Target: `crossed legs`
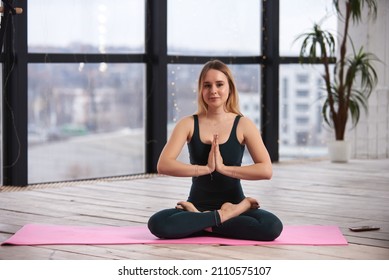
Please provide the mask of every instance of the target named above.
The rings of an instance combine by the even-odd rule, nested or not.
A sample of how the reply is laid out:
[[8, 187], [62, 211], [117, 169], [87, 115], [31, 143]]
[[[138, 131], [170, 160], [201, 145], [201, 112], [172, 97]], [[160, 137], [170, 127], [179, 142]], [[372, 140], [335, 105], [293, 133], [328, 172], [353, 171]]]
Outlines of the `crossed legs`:
[[265, 240], [263, 241], [273, 240], [278, 237], [282, 230], [282, 224], [278, 218], [270, 212], [260, 209], [257, 201], [252, 198], [246, 198], [237, 204], [224, 203], [219, 210], [200, 212], [192, 203], [184, 201], [178, 202], [175, 209], [166, 209], [156, 213], [149, 219], [148, 226], [151, 232], [158, 237], [163, 238], [181, 238], [199, 234], [205, 231], [211, 231], [219, 235], [232, 238], [259, 240]]
[[[216, 211], [218, 212], [220, 219], [220, 223], [223, 223], [228, 220], [232, 218], [236, 217], [250, 209], [255, 209], [259, 208], [259, 205], [256, 199], [249, 197], [244, 198], [241, 202], [237, 204], [233, 204], [228, 202], [224, 203], [219, 210]], [[191, 212], [200, 213], [200, 212], [191, 202], [185, 201], [180, 201], [179, 203], [178, 201], [176, 208], [182, 210]]]

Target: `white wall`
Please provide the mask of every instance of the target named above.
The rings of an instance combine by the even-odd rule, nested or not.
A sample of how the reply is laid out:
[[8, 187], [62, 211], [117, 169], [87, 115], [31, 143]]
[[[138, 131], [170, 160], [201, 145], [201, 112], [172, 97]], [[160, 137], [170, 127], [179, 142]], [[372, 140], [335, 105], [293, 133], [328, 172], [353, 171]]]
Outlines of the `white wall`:
[[[364, 16], [363, 22], [355, 26], [350, 26], [350, 34], [357, 49], [362, 45], [365, 51], [374, 53], [381, 61], [381, 63], [375, 63], [379, 81], [376, 88], [369, 99], [368, 114], [362, 113], [360, 122], [357, 127], [351, 130], [347, 131], [346, 138], [352, 141], [353, 146], [352, 151], [353, 158], [389, 158], [389, 16], [389, 1], [385, 0], [377, 0], [378, 10], [377, 20], [374, 22], [365, 20], [368, 17]], [[339, 22], [339, 27], [342, 28], [343, 24]]]

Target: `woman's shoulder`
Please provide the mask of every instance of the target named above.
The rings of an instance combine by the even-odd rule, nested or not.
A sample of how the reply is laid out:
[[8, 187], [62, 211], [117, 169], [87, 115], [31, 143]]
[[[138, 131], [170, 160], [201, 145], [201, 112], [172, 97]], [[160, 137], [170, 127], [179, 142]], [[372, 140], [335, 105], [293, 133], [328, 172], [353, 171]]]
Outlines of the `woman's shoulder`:
[[194, 119], [194, 115], [187, 115], [189, 116], [185, 116], [180, 119], [179, 120], [176, 125], [177, 126], [184, 128], [184, 127], [187, 128], [191, 128], [193, 127]]
[[193, 123], [195, 116], [198, 116], [196, 115], [189, 115], [185, 116], [178, 120], [180, 121], [177, 122], [186, 123]]
[[237, 115], [238, 118], [239, 116], [239, 124], [243, 125], [241, 126], [246, 126], [250, 127], [255, 126], [254, 122], [249, 118], [244, 116]]
[[258, 127], [256, 125], [250, 118], [243, 116], [242, 115], [239, 119], [238, 128], [237, 128], [241, 133], [246, 134], [258, 133], [259, 131]]

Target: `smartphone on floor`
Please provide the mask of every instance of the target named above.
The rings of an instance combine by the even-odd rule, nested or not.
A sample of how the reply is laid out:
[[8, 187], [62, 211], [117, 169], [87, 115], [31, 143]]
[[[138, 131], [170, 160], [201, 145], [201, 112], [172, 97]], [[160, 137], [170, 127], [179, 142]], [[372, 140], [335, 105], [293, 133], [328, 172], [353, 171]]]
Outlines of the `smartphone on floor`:
[[359, 226], [355, 227], [350, 227], [349, 229], [352, 231], [357, 232], [368, 231], [379, 230], [380, 228], [381, 227], [373, 226]]

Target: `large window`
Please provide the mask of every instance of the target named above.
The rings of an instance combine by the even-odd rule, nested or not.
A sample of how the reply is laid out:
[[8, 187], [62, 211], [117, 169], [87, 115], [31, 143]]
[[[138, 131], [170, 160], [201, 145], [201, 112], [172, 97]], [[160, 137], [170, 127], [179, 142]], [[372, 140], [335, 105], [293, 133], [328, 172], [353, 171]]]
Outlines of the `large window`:
[[145, 47], [145, 37], [144, 33], [145, 21], [145, 0], [70, 0], [66, 1], [58, 0], [29, 0], [28, 5], [28, 37], [29, 51], [33, 52], [82, 53], [144, 53]]
[[69, 180], [141, 173], [144, 172], [144, 152], [145, 148], [144, 115], [145, 70], [143, 64], [33, 64], [29, 65], [28, 130], [29, 183]]
[[324, 101], [322, 97], [324, 93], [323, 84], [317, 81], [321, 81], [323, 70], [321, 65], [314, 66], [310, 65], [289, 64], [280, 66], [280, 97], [279, 117], [280, 137], [280, 147], [279, 152], [280, 156], [280, 160], [284, 160], [302, 158], [323, 157], [327, 154], [326, 141], [330, 136], [330, 130], [325, 127], [321, 113], [321, 108]]
[[[8, 52], [15, 43], [17, 51], [21, 50], [16, 71], [11, 71], [13, 84], [9, 90], [12, 97], [17, 93], [23, 104], [28, 103], [28, 111], [13, 98], [12, 111], [25, 133], [20, 139], [29, 146], [20, 153], [12, 144], [12, 155], [7, 157], [11, 180], [23, 174], [23, 185], [28, 173], [28, 183], [82, 179], [148, 172], [152, 172], [165, 138], [179, 119], [197, 111], [197, 78], [205, 61], [218, 57], [230, 66], [234, 74], [240, 95], [240, 105], [242, 113], [251, 118], [263, 132], [265, 143], [275, 160], [320, 155], [324, 138], [327, 132], [323, 127], [320, 112], [320, 68], [299, 66], [297, 58], [300, 42], [294, 42], [298, 35], [310, 29], [315, 21], [336, 31], [336, 20], [333, 14], [331, 0], [295, 1], [284, 0], [274, 1], [248, 0], [69, 0], [31, 0], [23, 2], [29, 17], [15, 25], [18, 40], [8, 42]], [[2, 112], [2, 117], [7, 116], [7, 126], [1, 128], [2, 134], [8, 134], [7, 143], [16, 143], [19, 136], [10, 131], [13, 118]], [[11, 156], [18, 159], [17, 165], [8, 162]], [[15, 80], [25, 84], [16, 87]], [[24, 55], [26, 41], [28, 46], [26, 55]], [[274, 46], [279, 46], [279, 56]]]
[[337, 21], [332, 4], [333, 0], [311, 0], [308, 2], [305, 0], [280, 0], [280, 56], [299, 56], [299, 42], [296, 40], [299, 35], [312, 29], [314, 23], [318, 23], [324, 28], [333, 31], [336, 35], [337, 25]]
[[[126, 63], [127, 59], [124, 55], [120, 63], [79, 61], [71, 56], [62, 56], [63, 63], [53, 63], [48, 59], [39, 63], [30, 63], [28, 67], [28, 183], [82, 179], [133, 174], [145, 172], [145, 116], [146, 66], [142, 63]], [[114, 54], [140, 54], [145, 52], [145, 0], [85, 0], [81, 1], [35, 0], [28, 2], [28, 53], [85, 54], [96, 54], [95, 59], [104, 61], [104, 55]]]
[[260, 50], [260, 12], [261, 1], [255, 0], [168, 0], [168, 53], [172, 55], [198, 55], [213, 56], [217, 55], [221, 56], [258, 55]]
[[[329, 130], [325, 128], [321, 114], [321, 106], [324, 100], [321, 98], [323, 94], [322, 76], [323, 70], [323, 65], [280, 64], [279, 81], [280, 96], [279, 111], [279, 129], [280, 133], [279, 140], [279, 152], [280, 160], [303, 158], [321, 157], [327, 154], [325, 142], [329, 137]], [[301, 40], [297, 40], [298, 36], [303, 33], [308, 32], [312, 29], [314, 23], [320, 24], [323, 28], [331, 30], [336, 34], [337, 21], [332, 6], [332, 0], [320, 0], [310, 1], [309, 6], [305, 0], [288, 1], [290, 0], [280, 0], [280, 56], [298, 56], [301, 43]]]

